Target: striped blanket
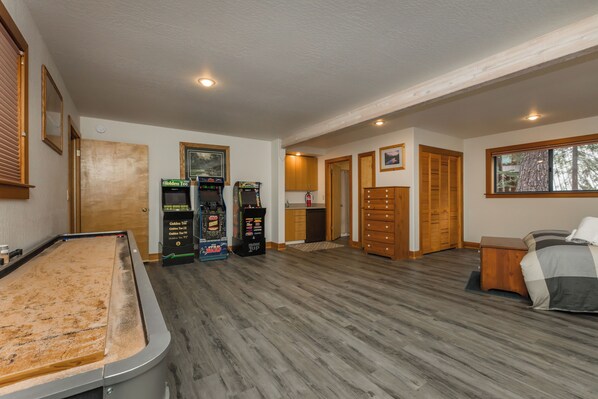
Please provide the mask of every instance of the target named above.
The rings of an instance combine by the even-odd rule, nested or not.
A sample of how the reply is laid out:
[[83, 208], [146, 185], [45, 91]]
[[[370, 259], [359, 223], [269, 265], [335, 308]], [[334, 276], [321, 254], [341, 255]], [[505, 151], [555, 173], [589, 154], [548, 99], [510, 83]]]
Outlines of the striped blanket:
[[535, 309], [550, 310], [558, 310], [574, 312], [598, 312], [598, 247], [584, 243], [567, 242], [565, 238], [571, 233], [563, 230], [544, 230], [531, 232], [524, 239], [530, 251], [524, 256], [521, 262], [522, 271], [526, 285]]

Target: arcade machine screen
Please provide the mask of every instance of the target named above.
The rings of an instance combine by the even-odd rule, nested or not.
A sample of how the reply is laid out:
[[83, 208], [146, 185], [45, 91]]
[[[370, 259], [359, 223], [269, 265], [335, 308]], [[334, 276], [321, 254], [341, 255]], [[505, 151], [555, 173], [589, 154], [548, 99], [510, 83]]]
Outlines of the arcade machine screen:
[[247, 207], [257, 207], [257, 196], [255, 192], [256, 191], [242, 191], [241, 194], [242, 203]]
[[185, 192], [169, 192], [165, 193], [165, 204], [172, 205], [185, 205], [189, 202], [188, 197]]

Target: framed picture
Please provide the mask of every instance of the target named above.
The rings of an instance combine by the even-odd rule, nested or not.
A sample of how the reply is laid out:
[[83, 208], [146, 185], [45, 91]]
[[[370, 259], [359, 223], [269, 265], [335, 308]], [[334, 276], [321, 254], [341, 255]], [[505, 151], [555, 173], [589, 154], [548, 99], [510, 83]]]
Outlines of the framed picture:
[[54, 81], [48, 71], [45, 65], [42, 65], [42, 140], [58, 153], [62, 155], [63, 149], [63, 98]]
[[225, 179], [225, 185], [230, 185], [230, 163], [229, 146], [224, 146], [180, 142], [180, 178], [192, 180], [192, 184], [196, 184], [196, 176], [219, 177]]
[[383, 172], [397, 170], [401, 170], [405, 169], [404, 160], [404, 153], [405, 143], [383, 147], [379, 148], [380, 154], [380, 172]]

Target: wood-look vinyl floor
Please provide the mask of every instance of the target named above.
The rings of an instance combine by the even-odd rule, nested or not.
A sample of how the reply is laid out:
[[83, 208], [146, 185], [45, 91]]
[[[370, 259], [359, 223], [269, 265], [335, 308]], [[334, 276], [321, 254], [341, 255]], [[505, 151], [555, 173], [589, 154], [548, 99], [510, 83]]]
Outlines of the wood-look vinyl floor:
[[429, 255], [420, 260], [392, 262], [384, 258], [365, 255], [356, 249], [344, 248], [308, 253], [290, 249], [281, 252], [269, 251], [265, 256], [242, 258], [233, 255], [228, 260], [166, 268], [154, 264], [148, 265], [148, 272], [173, 338], [169, 361], [169, 380], [173, 398], [580, 398], [598, 398], [598, 316], [581, 314], [533, 311], [520, 301], [464, 292], [470, 272], [479, 264], [478, 252], [470, 250], [455, 250]]

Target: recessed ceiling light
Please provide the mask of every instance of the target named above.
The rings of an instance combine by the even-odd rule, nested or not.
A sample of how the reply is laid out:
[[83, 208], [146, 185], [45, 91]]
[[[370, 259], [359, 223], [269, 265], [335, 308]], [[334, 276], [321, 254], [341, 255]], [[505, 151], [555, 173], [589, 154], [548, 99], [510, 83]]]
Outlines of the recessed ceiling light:
[[541, 116], [542, 115], [536, 114], [531, 114], [525, 117], [525, 119], [529, 121], [534, 121], [538, 120]]
[[213, 79], [205, 78], [199, 78], [198, 81], [198, 83], [207, 88], [209, 88], [215, 85], [216, 83]]
[[377, 120], [373, 123], [377, 126], [381, 126], [385, 124], [385, 121], [383, 119], [379, 119]]

